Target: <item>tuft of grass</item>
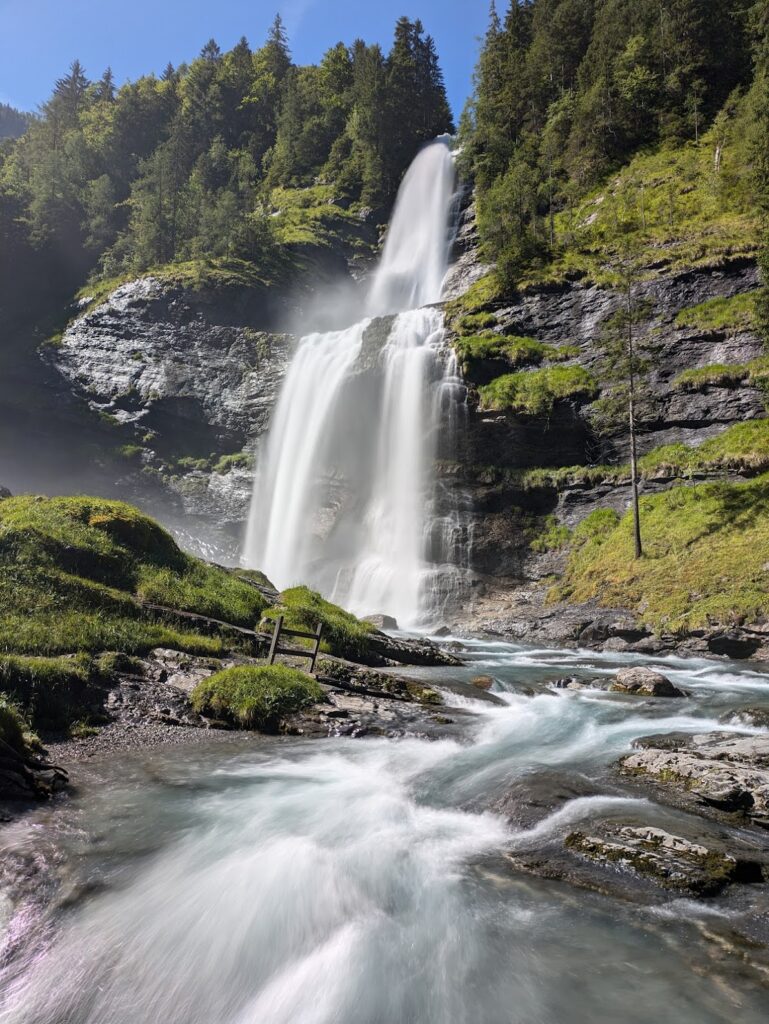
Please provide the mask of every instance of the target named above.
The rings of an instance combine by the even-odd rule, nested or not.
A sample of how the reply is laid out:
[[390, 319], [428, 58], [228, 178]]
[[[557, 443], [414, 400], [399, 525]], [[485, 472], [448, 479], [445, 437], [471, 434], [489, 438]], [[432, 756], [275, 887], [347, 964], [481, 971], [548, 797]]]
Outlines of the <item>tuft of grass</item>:
[[273, 620], [282, 613], [287, 628], [309, 631], [314, 631], [321, 622], [323, 626], [322, 649], [327, 653], [353, 660], [367, 655], [372, 627], [343, 609], [322, 598], [320, 594], [300, 585], [280, 593], [279, 605], [269, 610], [268, 617]]
[[44, 657], [0, 656], [0, 689], [9, 695], [30, 719], [36, 728], [57, 730], [65, 728], [74, 716], [84, 716], [92, 706], [102, 678], [98, 665], [88, 656], [83, 654], [73, 657], [48, 658]]
[[15, 702], [5, 693], [0, 692], [0, 739], [12, 749], [15, 753], [24, 757], [28, 756], [39, 743], [36, 736], [31, 731], [21, 710]]
[[685, 308], [676, 317], [676, 325], [683, 328], [692, 328], [708, 333], [734, 333], [755, 328], [755, 293], [749, 292], [740, 294], [727, 298], [717, 297], [692, 307]]
[[673, 389], [685, 391], [700, 391], [709, 386], [734, 387], [744, 383], [750, 383], [763, 388], [769, 384], [769, 357], [763, 356], [744, 364], [713, 364], [705, 367], [690, 369], [682, 372], [670, 383]]
[[571, 531], [568, 526], [560, 523], [555, 515], [550, 515], [545, 520], [542, 531], [530, 543], [530, 549], [541, 554], [553, 550], [559, 550], [567, 546], [571, 538]]
[[198, 683], [191, 693], [192, 706], [201, 714], [225, 719], [243, 728], [275, 732], [283, 718], [324, 699], [324, 691], [313, 678], [298, 670], [278, 665], [258, 667], [245, 666], [232, 668], [219, 672]]
[[235, 468], [248, 468], [252, 465], [254, 457], [250, 452], [239, 452], [220, 457], [214, 466], [214, 471], [218, 474], [224, 474]]
[[594, 398], [599, 390], [591, 374], [581, 366], [554, 366], [504, 375], [497, 378], [479, 389], [483, 409], [489, 410], [502, 410], [532, 416], [545, 416], [550, 414], [556, 402], [565, 400], [588, 401]]
[[595, 599], [604, 606], [633, 608], [647, 625], [659, 631], [678, 632], [715, 625], [731, 625], [755, 621], [769, 612], [769, 590], [766, 569], [769, 560], [769, 473], [740, 485], [720, 482], [678, 487], [640, 501], [645, 553], [640, 561], [633, 558], [632, 516], [630, 511], [616, 524], [607, 517], [575, 531], [578, 543], [573, 546], [563, 583], [551, 596], [580, 602]]

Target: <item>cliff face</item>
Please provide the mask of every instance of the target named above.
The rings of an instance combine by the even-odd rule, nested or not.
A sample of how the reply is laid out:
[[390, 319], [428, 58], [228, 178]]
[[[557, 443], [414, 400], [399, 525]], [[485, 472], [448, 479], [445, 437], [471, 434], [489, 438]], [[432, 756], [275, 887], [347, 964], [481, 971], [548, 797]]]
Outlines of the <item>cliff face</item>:
[[[158, 511], [187, 540], [205, 535], [204, 553], [234, 560], [250, 500], [253, 453], [266, 428], [296, 341], [286, 330], [292, 312], [284, 295], [187, 288], [149, 276], [122, 286], [74, 320], [48, 358], [78, 398], [108, 423], [122, 464], [121, 491]], [[532, 629], [532, 614], [542, 626], [542, 579], [564, 568], [565, 552], [532, 544], [550, 522], [572, 528], [597, 507], [625, 512], [629, 501], [628, 480], [589, 476], [527, 478], [526, 471], [624, 462], [624, 437], [597, 434], [593, 412], [604, 393], [595, 341], [604, 323], [617, 309], [622, 298], [610, 289], [573, 283], [495, 299], [482, 308], [493, 321], [492, 336], [528, 338], [568, 354], [558, 365], [585, 370], [595, 380], [595, 393], [552, 401], [546, 412], [492, 411], [481, 401], [482, 386], [513, 369], [501, 354], [466, 364], [467, 412], [454, 453], [441, 451], [440, 475], [444, 493], [460, 494], [473, 594], [457, 615], [514, 632]], [[639, 286], [639, 303], [648, 300], [647, 334], [654, 339], [649, 401], [644, 411], [642, 453], [669, 444], [699, 445], [737, 423], [764, 415], [764, 392], [746, 376], [725, 375], [687, 388], [675, 383], [682, 373], [716, 365], [744, 366], [762, 356], [762, 342], [749, 326], [694, 325], [680, 314], [705, 302], [748, 294], [759, 285], [755, 264], [744, 259], [713, 269], [657, 277]], [[460, 296], [489, 270], [479, 259], [472, 205], [464, 213], [447, 290], [449, 300]], [[368, 373], [387, 334], [387, 321], [373, 323], [364, 343], [360, 373]], [[575, 621], [562, 614], [555, 632], [560, 640], [584, 629], [592, 620], [583, 614]], [[670, 473], [646, 473], [643, 493], [652, 494], [671, 487]], [[461, 349], [461, 329], [449, 304], [450, 340]]]

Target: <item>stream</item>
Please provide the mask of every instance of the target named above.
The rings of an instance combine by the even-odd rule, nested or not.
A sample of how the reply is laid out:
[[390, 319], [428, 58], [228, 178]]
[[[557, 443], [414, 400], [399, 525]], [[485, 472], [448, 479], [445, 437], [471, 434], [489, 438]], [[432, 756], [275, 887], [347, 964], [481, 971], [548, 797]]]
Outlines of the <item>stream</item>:
[[[769, 677], [748, 664], [676, 658], [645, 659], [692, 693], [686, 700], [646, 700], [592, 689], [554, 694], [544, 684], [561, 674], [591, 680], [634, 661], [633, 657], [467, 640], [463, 668], [412, 670], [435, 685], [448, 682], [446, 716], [456, 714], [458, 726], [450, 738], [300, 740], [248, 736], [145, 752], [78, 766], [79, 791], [71, 798], [7, 825], [0, 837], [1, 852], [33, 850], [40, 876], [63, 879], [48, 904], [36, 890], [13, 906], [0, 895], [0, 1022], [6, 1024], [541, 1024], [764, 1022], [769, 1004], [769, 990], [718, 940], [766, 898], [766, 885], [698, 902], [668, 893], [657, 899], [623, 901], [515, 869], [507, 853], [543, 851], [592, 814], [626, 816], [643, 807], [647, 819], [671, 827], [685, 814], [623, 789], [611, 765], [639, 737], [654, 733], [719, 731], [761, 732], [739, 719], [739, 708], [769, 706]], [[466, 684], [478, 673], [492, 674], [498, 703], [484, 701]]]

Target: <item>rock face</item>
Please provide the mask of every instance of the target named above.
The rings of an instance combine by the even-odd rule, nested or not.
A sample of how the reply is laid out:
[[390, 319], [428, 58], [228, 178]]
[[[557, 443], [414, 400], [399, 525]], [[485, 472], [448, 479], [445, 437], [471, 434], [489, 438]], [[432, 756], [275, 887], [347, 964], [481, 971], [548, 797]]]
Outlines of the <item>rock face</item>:
[[[50, 358], [73, 392], [114, 426], [114, 450], [125, 453], [125, 493], [147, 505], [146, 490], [151, 483], [179, 518], [197, 517], [190, 533], [198, 536], [214, 523], [217, 533], [203, 553], [222, 560], [235, 558], [252, 490], [253, 453], [266, 428], [296, 341], [287, 331], [295, 311], [280, 289], [228, 293], [184, 288], [150, 276], [125, 285], [71, 323]], [[545, 417], [483, 411], [477, 389], [485, 379], [513, 368], [495, 366], [474, 365], [467, 383], [467, 401], [453, 451], [440, 446], [436, 510], [457, 519], [457, 535], [467, 556], [472, 586], [455, 621], [524, 636], [643, 651], [650, 639], [621, 608], [615, 615], [632, 623], [600, 638], [583, 633], [601, 627], [603, 612], [542, 606], [542, 581], [564, 568], [564, 551], [533, 552], [530, 543], [548, 515], [571, 528], [598, 507], [625, 513], [630, 499], [629, 483], [522, 486], [517, 471], [535, 467], [554, 468], [624, 459], [623, 439], [596, 437], [589, 401], [559, 400]], [[700, 443], [739, 421], [764, 414], [763, 393], [745, 383], [684, 390], [670, 385], [682, 371], [718, 363], [745, 363], [763, 354], [762, 341], [750, 331], [716, 332], [679, 326], [678, 312], [714, 297], [731, 297], [757, 288], [757, 267], [746, 259], [720, 267], [658, 277], [642, 287], [654, 301], [649, 326], [658, 342], [651, 382], [653, 396], [643, 426], [642, 451], [665, 443]], [[621, 299], [609, 289], [572, 283], [495, 302], [495, 330], [577, 350], [564, 365], [581, 366], [598, 377], [595, 338]], [[445, 296], [456, 297], [489, 270], [479, 255], [474, 211], [471, 202], [462, 212]], [[701, 647], [709, 653], [745, 658], [769, 647], [769, 637], [736, 633], [703, 638]], [[364, 390], [390, 325], [387, 319], [374, 322], [366, 335], [360, 360], [360, 387]], [[674, 483], [663, 474], [642, 484], [647, 495], [669, 488]], [[174, 527], [177, 523], [155, 503], [150, 507]], [[328, 524], [314, 526], [325, 537]]]
[[240, 311], [227, 308], [212, 295], [199, 294], [146, 277], [119, 287], [109, 298], [69, 325], [54, 356], [55, 365], [91, 405], [121, 423], [135, 425], [148, 437], [147, 447], [171, 458], [205, 458], [213, 452], [239, 450], [265, 427], [292, 351], [292, 337], [251, 328], [249, 322], [271, 322], [275, 314], [260, 307], [250, 310], [246, 302]]
[[662, 674], [649, 668], [642, 667], [622, 668], [617, 674], [610, 688], [611, 691], [631, 694], [639, 696], [673, 698], [686, 696], [685, 692], [676, 687]]
[[742, 814], [755, 824], [769, 828], [769, 735], [739, 736], [715, 733], [691, 738], [669, 747], [650, 745], [625, 757], [621, 763], [623, 773], [647, 777], [660, 784], [663, 790], [683, 802], [694, 801], [720, 811]]

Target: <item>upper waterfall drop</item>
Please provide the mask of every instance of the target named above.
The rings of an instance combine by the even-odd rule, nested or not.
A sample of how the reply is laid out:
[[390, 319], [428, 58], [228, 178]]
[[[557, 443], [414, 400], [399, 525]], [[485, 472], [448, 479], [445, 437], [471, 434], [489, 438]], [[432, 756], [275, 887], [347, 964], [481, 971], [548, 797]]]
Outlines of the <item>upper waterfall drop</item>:
[[439, 301], [443, 282], [447, 271], [451, 241], [451, 214], [456, 182], [454, 163], [448, 143], [450, 138], [446, 135], [425, 147], [418, 155], [408, 170], [400, 187], [391, 223], [387, 233], [381, 261], [368, 297], [367, 312], [370, 316], [379, 316], [411, 310]]
[[435, 585], [438, 566], [455, 561], [456, 536], [443, 545], [435, 543], [436, 530], [434, 465], [442, 421], [448, 434], [457, 417], [445, 405], [459, 401], [455, 361], [446, 347], [441, 310], [423, 308], [439, 301], [451, 250], [455, 189], [455, 169], [447, 137], [423, 147], [402, 180], [381, 258], [365, 303], [365, 319], [341, 331], [303, 336], [284, 382], [265, 443], [259, 451], [244, 558], [247, 565], [262, 569], [279, 588], [306, 583], [359, 614], [388, 613], [407, 626], [424, 623], [443, 588]]

